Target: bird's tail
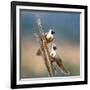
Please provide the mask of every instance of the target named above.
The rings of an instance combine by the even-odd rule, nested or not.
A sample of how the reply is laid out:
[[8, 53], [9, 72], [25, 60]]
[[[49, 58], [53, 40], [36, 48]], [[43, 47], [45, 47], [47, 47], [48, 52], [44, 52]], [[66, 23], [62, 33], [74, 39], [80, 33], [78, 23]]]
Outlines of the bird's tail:
[[70, 75], [70, 73], [65, 67], [61, 59], [62, 58], [60, 58], [56, 60], [57, 65], [59, 66], [61, 70], [64, 75]]
[[65, 65], [64, 67], [63, 63], [60, 65], [59, 66], [61, 70], [64, 75], [70, 75], [70, 72], [66, 70]]

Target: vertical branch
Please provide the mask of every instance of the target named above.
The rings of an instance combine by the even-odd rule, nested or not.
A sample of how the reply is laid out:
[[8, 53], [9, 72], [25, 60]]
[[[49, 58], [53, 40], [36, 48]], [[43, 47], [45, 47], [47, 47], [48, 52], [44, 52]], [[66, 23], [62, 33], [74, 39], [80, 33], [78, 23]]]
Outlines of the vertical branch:
[[51, 64], [51, 59], [49, 51], [46, 43], [44, 39], [43, 44], [41, 48], [43, 52], [43, 55], [45, 63], [46, 66], [50, 76], [52, 77], [55, 76], [55, 75], [52, 63]]
[[52, 63], [51, 62], [50, 54], [48, 48], [47, 43], [46, 45], [46, 41], [42, 27], [41, 21], [39, 17], [37, 19], [38, 30], [38, 34], [40, 42], [40, 46], [41, 48], [42, 54], [45, 64], [50, 76], [52, 77], [55, 76], [55, 75]]

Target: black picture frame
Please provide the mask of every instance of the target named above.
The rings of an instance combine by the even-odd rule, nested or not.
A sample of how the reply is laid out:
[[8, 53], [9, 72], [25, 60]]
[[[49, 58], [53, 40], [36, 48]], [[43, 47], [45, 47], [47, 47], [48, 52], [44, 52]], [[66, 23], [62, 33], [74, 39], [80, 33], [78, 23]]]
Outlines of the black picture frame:
[[[79, 5], [74, 5], [64, 4], [60, 4], [44, 3], [40, 3], [30, 2], [26, 2], [12, 1], [11, 4], [11, 87], [12, 89], [17, 88], [25, 88], [40, 87], [47, 87], [51, 86], [49, 87], [56, 86], [61, 86], [70, 85], [74, 85], [87, 84], [88, 82], [88, 77], [87, 73], [88, 75], [87, 66], [87, 62], [88, 64], [87, 58], [87, 54], [88, 56], [87, 51], [87, 37], [88, 33], [87, 35], [88, 31], [87, 26], [88, 25], [87, 20], [88, 15], [87, 6]], [[16, 47], [17, 49], [16, 43], [16, 39], [17, 41], [16, 36], [16, 7], [19, 6], [35, 6], [40, 7], [38, 6], [42, 7], [46, 7], [59, 8], [78, 9], [84, 10], [84, 37], [85, 35], [84, 40], [84, 48], [83, 46], [84, 50], [84, 67], [85, 65], [84, 70], [84, 79], [83, 81], [79, 81], [63, 82], [58, 82], [48, 83], [44, 83], [28, 84], [23, 84], [17, 85], [17, 78], [16, 80], [17, 76], [17, 72], [16, 67], [17, 66], [16, 61], [16, 56], [17, 58], [16, 51]]]

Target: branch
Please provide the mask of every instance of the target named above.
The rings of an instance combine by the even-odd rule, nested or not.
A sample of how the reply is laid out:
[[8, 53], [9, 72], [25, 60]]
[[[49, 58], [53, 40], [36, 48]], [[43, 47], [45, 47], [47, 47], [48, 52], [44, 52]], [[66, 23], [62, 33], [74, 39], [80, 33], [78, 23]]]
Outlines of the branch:
[[52, 77], [55, 76], [55, 73], [53, 65], [51, 62], [51, 58], [50, 55], [46, 41], [42, 27], [41, 21], [39, 17], [37, 20], [38, 29], [38, 33], [37, 31], [38, 38], [40, 42], [39, 41], [40, 45], [40, 49], [42, 53], [42, 56], [44, 60], [45, 64], [50, 76]]
[[51, 64], [51, 59], [49, 51], [46, 43], [44, 39], [41, 46], [42, 53], [43, 51], [43, 56], [45, 63], [46, 66], [50, 76], [52, 77], [56, 75], [55, 74], [54, 71], [55, 73], [53, 66], [52, 62]]

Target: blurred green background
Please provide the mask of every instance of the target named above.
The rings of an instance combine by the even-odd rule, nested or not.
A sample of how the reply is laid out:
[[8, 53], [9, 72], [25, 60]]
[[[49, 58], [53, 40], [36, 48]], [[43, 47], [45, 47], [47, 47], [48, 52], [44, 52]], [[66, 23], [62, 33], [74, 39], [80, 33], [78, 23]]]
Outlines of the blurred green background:
[[[21, 73], [20, 71], [21, 78], [37, 78], [48, 77], [48, 73], [43, 60], [42, 57], [36, 55], [36, 53], [39, 47], [39, 43], [37, 42], [35, 36], [34, 38], [34, 33], [36, 33], [37, 29], [36, 18], [37, 20], [36, 15], [39, 15], [41, 19], [44, 31], [47, 32], [53, 26], [55, 29], [55, 33], [54, 38], [55, 36], [55, 42], [57, 46], [57, 51], [58, 55], [62, 58], [64, 64], [67, 70], [71, 73], [70, 76], [79, 76], [80, 74], [80, 13], [68, 12], [58, 12], [40, 11], [24, 10], [20, 10], [20, 27], [21, 45], [21, 69], [20, 67]], [[59, 68], [57, 66], [57, 70], [56, 77], [62, 77], [64, 76], [61, 72]]]

